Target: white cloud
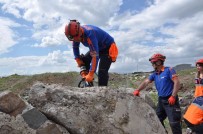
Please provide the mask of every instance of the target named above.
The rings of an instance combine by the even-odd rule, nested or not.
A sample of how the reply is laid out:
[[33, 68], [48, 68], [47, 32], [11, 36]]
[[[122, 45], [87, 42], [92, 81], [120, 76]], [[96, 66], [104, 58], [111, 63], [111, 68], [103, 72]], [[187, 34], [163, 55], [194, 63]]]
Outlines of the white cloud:
[[20, 74], [35, 74], [47, 72], [61, 72], [76, 71], [80, 70], [76, 67], [76, 63], [72, 57], [73, 57], [72, 53], [71, 53], [67, 51], [61, 52], [60, 50], [56, 50], [46, 56], [27, 56], [8, 58], [0, 58], [0, 64], [1, 68], [0, 72], [0, 76], [15, 74], [15, 73]]
[[[201, 56], [203, 51], [202, 42], [203, 42], [202, 35], [203, 23], [202, 19], [203, 15], [203, 2], [197, 1], [183, 1], [185, 0], [171, 1], [162, 0], [160, 1], [156, 1], [155, 4], [150, 6], [144, 10], [139, 13], [134, 14], [130, 12], [126, 12], [123, 14], [119, 14], [113, 18], [112, 18], [110, 23], [112, 27], [118, 27], [119, 30], [112, 32], [119, 46], [123, 56], [127, 58], [134, 57], [139, 59], [143, 57], [149, 57], [154, 53], [159, 52], [164, 54], [168, 57], [166, 62], [173, 66], [178, 64], [185, 63], [193, 63], [196, 58]], [[180, 58], [182, 60], [176, 60]], [[146, 63], [148, 62], [146, 58]]]
[[47, 37], [43, 37], [42, 39], [42, 43], [38, 45], [39, 44], [34, 45], [34, 47], [45, 47], [52, 46], [53, 44], [53, 46], [62, 44], [60, 42], [60, 41], [54, 38], [52, 38], [48, 36]]
[[[55, 0], [49, 0], [49, 2], [45, 1], [31, 0], [33, 1], [25, 1], [21, 0], [11, 1], [12, 0], [4, 1], [0, 1], [0, 2], [4, 3], [3, 7], [3, 11], [7, 13], [11, 13], [18, 18], [22, 18], [26, 21], [33, 22], [33, 30], [34, 34], [33, 37], [38, 37], [35, 39], [42, 42], [37, 45], [39, 47], [44, 47], [64, 44], [64, 38], [61, 38], [61, 34], [55, 34], [55, 31], [60, 31], [60, 33], [64, 33], [64, 27], [66, 23], [68, 23], [69, 19], [78, 19], [82, 23], [100, 25], [105, 25], [108, 23], [108, 19], [115, 14], [115, 12], [119, 10], [119, 6], [122, 4], [122, 0], [116, 0], [112, 2], [110, 7], [108, 0], [99, 1], [93, 0], [91, 2], [86, 0], [77, 0], [79, 1], [65, 0], [67, 1], [61, 0], [56, 2]], [[51, 39], [51, 43], [46, 41]], [[63, 30], [62, 28], [63, 25]]]
[[[10, 0], [0, 0], [1, 3], [4, 3], [2, 7], [2, 11], [13, 14], [16, 18], [20, 18], [26, 21], [33, 23], [32, 32], [33, 30], [32, 38], [37, 42], [32, 45], [35, 47], [49, 47], [67, 44], [67, 52], [59, 51], [55, 51], [39, 58], [37, 63], [30, 60], [30, 64], [38, 65], [37, 70], [46, 70], [48, 65], [55, 68], [49, 70], [57, 70], [58, 65], [64, 67], [62, 70], [77, 70], [73, 57], [71, 47], [71, 42], [68, 41], [64, 35], [64, 26], [69, 20], [67, 19], [78, 19], [83, 24], [92, 24], [101, 27], [113, 36], [119, 48], [119, 56], [117, 61], [110, 70], [114, 72], [139, 71], [148, 71], [152, 69], [148, 60], [153, 53], [160, 52], [167, 56], [166, 64], [173, 66], [182, 63], [189, 63], [193, 64], [196, 59], [202, 57], [203, 45], [203, 18], [203, 1], [183, 0], [156, 0], [153, 2], [147, 0], [149, 5], [141, 11], [127, 11], [119, 14], [118, 10], [122, 4], [122, 0], [109, 1], [105, 0], [99, 2], [95, 0], [88, 1], [84, 0], [72, 1], [74, 0], [60, 0], [56, 2], [53, 0], [48, 1], [40, 1], [36, 0], [28, 1], [18, 0], [14, 1]], [[3, 41], [7, 42], [0, 45], [0, 53], [5, 53], [10, 48], [17, 43], [14, 39], [14, 33], [11, 28], [14, 22], [9, 19], [1, 18], [0, 17], [1, 31], [5, 31], [3, 34], [8, 36], [0, 37], [1, 42]], [[88, 50], [81, 46], [81, 52], [84, 53]], [[70, 65], [66, 69], [65, 62], [67, 60]], [[67, 53], [70, 55], [63, 59]], [[14, 60], [18, 60], [15, 57]]]
[[36, 40], [41, 40], [40, 44], [36, 44], [32, 46], [36, 47], [46, 47], [55, 46], [67, 44], [68, 41], [70, 43], [67, 39], [64, 33], [64, 30], [65, 24], [62, 25], [56, 29], [52, 29], [39, 31], [33, 34], [33, 38], [38, 39]]
[[0, 18], [0, 29], [1, 33], [0, 40], [1, 44], [0, 42], [0, 54], [2, 54], [8, 52], [8, 49], [13, 46], [17, 43], [14, 39], [16, 37], [14, 32], [12, 31], [12, 27], [17, 26], [17, 24], [9, 19], [1, 17]]
[[[123, 3], [122, 2], [121, 0], [116, 0], [113, 2], [111, 2], [111, 6], [109, 6], [109, 2], [108, 0], [104, 0], [99, 2], [96, 0], [92, 0], [91, 2], [86, 0], [80, 0], [76, 1], [68, 0], [64, 1], [62, 0], [57, 2], [53, 0], [50, 0], [47, 5], [47, 1], [37, 1], [39, 0], [25, 1], [21, 0], [15, 1], [8, 1], [3, 1], [5, 9], [4, 7], [3, 10], [16, 16], [17, 13], [12, 12], [12, 9], [13, 10], [18, 11], [22, 10], [22, 15], [21, 15], [25, 20], [34, 22], [34, 24], [39, 26], [40, 27], [44, 25], [53, 26], [59, 25], [63, 23], [69, 19], [76, 19], [81, 20], [81, 22], [98, 24], [99, 25], [104, 25], [108, 20], [115, 12], [119, 10], [119, 6]], [[20, 16], [18, 12], [17, 18], [18, 17]], [[104, 12], [107, 11], [109, 12]]]
[[18, 18], [20, 18], [21, 17], [20, 12], [16, 7], [16, 4], [12, 3], [8, 4], [4, 4], [2, 7], [2, 10], [8, 13], [10, 13], [14, 15]]
[[53, 51], [53, 52], [48, 54], [48, 56], [44, 58], [39, 61], [39, 65], [43, 66], [44, 65], [60, 65], [66, 63], [67, 59], [67, 55], [66, 57], [63, 52], [62, 54], [60, 50], [56, 50], [58, 51]]

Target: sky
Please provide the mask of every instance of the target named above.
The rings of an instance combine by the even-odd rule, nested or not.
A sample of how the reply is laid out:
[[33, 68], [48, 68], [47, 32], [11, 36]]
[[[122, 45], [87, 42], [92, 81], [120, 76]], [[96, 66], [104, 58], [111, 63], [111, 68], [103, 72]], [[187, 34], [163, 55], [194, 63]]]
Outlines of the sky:
[[[25, 75], [30, 75], [51, 72], [62, 72], [79, 71], [73, 56], [72, 47], [72, 42], [68, 41], [64, 34], [65, 25], [72, 19], [77, 19], [82, 25], [89, 24], [97, 26], [109, 33], [114, 38], [119, 50], [119, 55], [116, 62], [112, 64], [109, 72], [128, 73], [139, 71], [151, 71], [153, 69], [148, 59], [155, 53], [160, 53], [166, 56], [165, 66], [175, 66], [179, 64], [190, 64], [195, 65], [195, 61], [203, 57], [203, 0], [111, 0], [57, 0], [0, 0], [0, 76], [6, 76], [14, 74]], [[80, 47], [81, 53], [85, 53], [89, 50], [81, 44]]]

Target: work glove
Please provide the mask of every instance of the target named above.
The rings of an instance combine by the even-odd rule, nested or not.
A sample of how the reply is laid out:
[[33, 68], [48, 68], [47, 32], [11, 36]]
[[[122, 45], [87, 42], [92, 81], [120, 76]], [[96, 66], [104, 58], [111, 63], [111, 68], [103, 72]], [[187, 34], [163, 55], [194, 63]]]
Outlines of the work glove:
[[140, 91], [136, 89], [133, 93], [134, 96], [140, 96]]
[[94, 71], [90, 71], [85, 77], [85, 80], [88, 82], [92, 82], [94, 78]]
[[85, 70], [83, 71], [81, 71], [80, 74], [82, 78], [86, 78], [84, 77], [89, 73]]
[[78, 67], [82, 67], [80, 66], [84, 65], [84, 62], [79, 58], [77, 58], [75, 59], [78, 65]]
[[173, 96], [170, 96], [169, 100], [168, 98], [168, 101], [170, 105], [174, 105], [176, 100], [177, 99]]

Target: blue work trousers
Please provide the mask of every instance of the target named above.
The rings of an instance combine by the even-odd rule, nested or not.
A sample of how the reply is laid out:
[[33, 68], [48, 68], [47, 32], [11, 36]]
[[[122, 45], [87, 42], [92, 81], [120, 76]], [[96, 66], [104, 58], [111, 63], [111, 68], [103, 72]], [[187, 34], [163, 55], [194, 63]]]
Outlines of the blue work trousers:
[[180, 108], [178, 96], [176, 96], [176, 101], [174, 105], [170, 105], [168, 101], [168, 99], [170, 96], [166, 97], [159, 97], [158, 99], [158, 103], [156, 111], [156, 113], [160, 121], [165, 128], [164, 124], [164, 120], [168, 117], [168, 118], [172, 132], [174, 134], [182, 134], [181, 121], [181, 110]]

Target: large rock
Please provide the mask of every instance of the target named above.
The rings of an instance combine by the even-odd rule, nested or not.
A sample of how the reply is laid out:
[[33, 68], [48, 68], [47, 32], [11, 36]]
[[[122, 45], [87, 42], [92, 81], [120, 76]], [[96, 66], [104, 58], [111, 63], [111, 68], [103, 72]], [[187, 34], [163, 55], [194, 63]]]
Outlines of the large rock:
[[165, 130], [159, 121], [154, 111], [143, 99], [139, 97], [135, 97], [126, 89], [110, 89], [105, 87], [101, 88], [101, 87], [84, 88], [64, 87], [57, 85], [45, 85], [41, 83], [36, 83], [31, 89], [29, 95], [28, 101], [34, 106], [39, 109], [51, 120], [65, 127], [70, 133], [77, 134], [142, 134], [165, 134]]
[[24, 121], [22, 117], [23, 116], [17, 116], [16, 118], [7, 114], [0, 112], [0, 134], [36, 134], [36, 131], [32, 129], [29, 127], [28, 126]]
[[36, 130], [31, 128], [24, 120], [22, 116], [18, 115], [16, 118], [7, 114], [0, 112], [0, 134], [69, 134], [69, 132], [64, 128], [48, 120], [44, 123], [37, 129]]
[[29, 104], [28, 104], [22, 100], [19, 96], [9, 91], [0, 92], [0, 134], [69, 134], [69, 132], [63, 127], [47, 119], [45, 115], [35, 108]]
[[25, 102], [16, 94], [13, 93], [9, 91], [3, 91], [5, 92], [1, 92], [0, 95], [0, 111], [4, 112], [11, 115], [12, 116], [17, 116], [17, 115], [22, 113], [22, 112], [26, 106]]

